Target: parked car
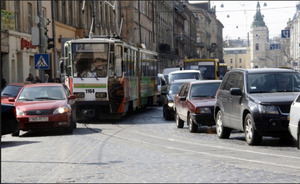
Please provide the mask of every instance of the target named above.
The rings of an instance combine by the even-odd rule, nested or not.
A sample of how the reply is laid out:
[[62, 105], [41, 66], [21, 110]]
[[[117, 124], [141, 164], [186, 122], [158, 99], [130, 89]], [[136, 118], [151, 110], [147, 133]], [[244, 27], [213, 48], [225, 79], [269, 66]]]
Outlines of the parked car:
[[16, 110], [14, 105], [8, 104], [1, 104], [1, 135], [9, 134], [12, 133], [12, 134], [18, 131], [19, 129], [19, 123], [16, 117]]
[[72, 133], [73, 129], [76, 128], [75, 110], [75, 106], [74, 99], [77, 97], [66, 90], [68, 90], [63, 84], [55, 83], [40, 83], [36, 84], [30, 84], [23, 87], [16, 99], [10, 97], [10, 101], [15, 102], [17, 118], [20, 124], [20, 130], [26, 131], [33, 130], [58, 129], [63, 129], [67, 133]]
[[177, 95], [175, 95], [174, 100], [175, 118], [176, 124], [178, 128], [184, 128], [184, 122], [187, 122], [187, 126], [189, 127], [190, 132], [197, 132], [199, 126], [203, 125], [210, 126], [215, 125], [214, 118], [214, 114], [213, 114], [215, 103], [215, 96], [218, 89], [221, 83], [221, 80], [202, 80], [198, 81], [195, 81], [184, 83], [181, 87]]
[[194, 80], [196, 79], [187, 79], [185, 80], [177, 80], [168, 85], [166, 90], [162, 92], [163, 106], [163, 116], [166, 120], [170, 120], [174, 118], [175, 112], [173, 108], [174, 102], [174, 97], [178, 92], [183, 83], [189, 81]]
[[216, 104], [214, 109], [214, 113], [216, 125], [216, 131], [219, 138], [229, 138], [232, 129], [244, 131], [246, 140], [249, 145], [257, 145], [261, 143], [263, 136], [269, 136], [285, 138], [289, 135], [288, 127], [289, 125], [288, 117], [291, 105], [293, 101], [300, 92], [300, 74], [294, 70], [273, 68], [268, 68], [266, 69], [233, 69], [226, 74], [221, 84], [216, 97]]
[[300, 95], [298, 95], [295, 99], [291, 106], [290, 110], [290, 114], [289, 119], [290, 119], [289, 126], [289, 130], [294, 139], [297, 141], [297, 148], [300, 149]]
[[175, 67], [171, 68], [167, 68], [163, 69], [163, 72], [162, 73], [166, 82], [168, 82], [168, 74], [175, 71], [178, 71], [183, 70], [179, 67]]
[[1, 103], [4, 104], [2, 103], [9, 104], [13, 104], [13, 102], [9, 102], [9, 98], [12, 97], [16, 98], [20, 91], [26, 84], [24, 83], [10, 83], [9, 85], [8, 83], [2, 91], [1, 94]]

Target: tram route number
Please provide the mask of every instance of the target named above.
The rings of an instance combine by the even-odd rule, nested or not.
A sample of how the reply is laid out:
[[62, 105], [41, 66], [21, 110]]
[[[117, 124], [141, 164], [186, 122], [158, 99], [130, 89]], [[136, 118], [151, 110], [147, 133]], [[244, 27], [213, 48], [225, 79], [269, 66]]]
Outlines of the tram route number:
[[93, 89], [86, 89], [86, 93], [95, 93], [95, 90]]

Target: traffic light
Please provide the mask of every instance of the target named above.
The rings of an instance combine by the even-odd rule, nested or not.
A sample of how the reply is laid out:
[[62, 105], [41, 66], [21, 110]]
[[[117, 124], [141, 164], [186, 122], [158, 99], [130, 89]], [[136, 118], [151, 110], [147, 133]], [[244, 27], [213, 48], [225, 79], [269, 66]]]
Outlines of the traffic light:
[[54, 44], [51, 42], [54, 42], [54, 39], [53, 38], [49, 38], [48, 34], [48, 30], [47, 27], [50, 23], [50, 20], [48, 18], [42, 17], [42, 24], [43, 26], [41, 28], [41, 41], [42, 45], [45, 50], [50, 49], [54, 47]]
[[[50, 49], [54, 47], [54, 42], [54, 38], [48, 38], [47, 42], [48, 40], [48, 44], [47, 48]], [[51, 43], [52, 41], [53, 43]]]

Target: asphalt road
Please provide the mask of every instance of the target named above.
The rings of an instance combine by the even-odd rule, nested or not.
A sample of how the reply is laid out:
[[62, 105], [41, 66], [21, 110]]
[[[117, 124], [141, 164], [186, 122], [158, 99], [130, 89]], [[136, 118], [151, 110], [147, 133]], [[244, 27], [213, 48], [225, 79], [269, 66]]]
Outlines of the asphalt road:
[[13, 137], [9, 134], [1, 137], [1, 183], [22, 183], [26, 182], [35, 183], [115, 183], [119, 182], [124, 183], [203, 183], [260, 183], [264, 182], [281, 183], [300, 183], [300, 152], [296, 147], [295, 141], [283, 141], [279, 139], [270, 137], [264, 137], [261, 146], [248, 146], [244, 138], [244, 134], [240, 132], [233, 132], [228, 140], [220, 139], [216, 135], [214, 127], [201, 127], [197, 133], [190, 133], [186, 125], [183, 129], [176, 128], [175, 121], [165, 121], [162, 115], [162, 107], [155, 106], [129, 116], [127, 116], [116, 122], [92, 122], [87, 124], [77, 123], [77, 128], [72, 134], [66, 135], [61, 132], [46, 131], [42, 132], [21, 132], [21, 137]]

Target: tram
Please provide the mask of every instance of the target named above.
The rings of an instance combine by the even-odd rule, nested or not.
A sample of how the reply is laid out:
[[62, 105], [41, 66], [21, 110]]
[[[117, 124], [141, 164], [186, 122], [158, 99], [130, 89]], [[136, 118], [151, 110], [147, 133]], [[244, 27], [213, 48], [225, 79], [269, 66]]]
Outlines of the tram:
[[130, 112], [152, 105], [156, 102], [158, 93], [157, 84], [157, 68], [158, 64], [157, 57], [157, 53], [125, 42], [117, 38], [102, 36], [78, 39], [66, 41], [64, 45], [63, 59], [61, 65], [64, 81], [72, 93], [77, 96], [75, 101], [76, 107], [76, 121], [81, 121], [88, 120], [92, 118], [101, 119], [118, 119]]

